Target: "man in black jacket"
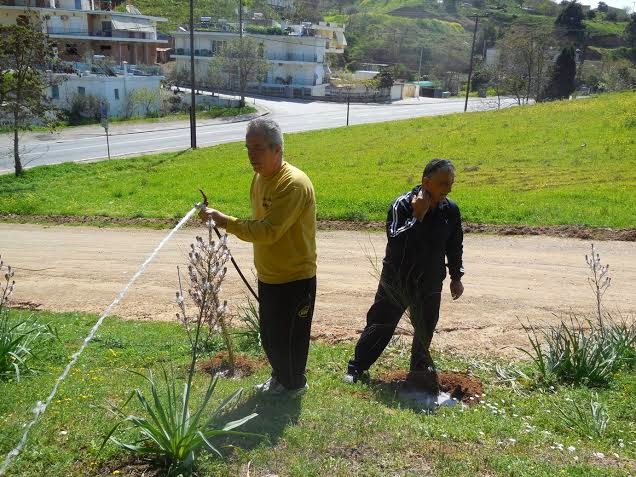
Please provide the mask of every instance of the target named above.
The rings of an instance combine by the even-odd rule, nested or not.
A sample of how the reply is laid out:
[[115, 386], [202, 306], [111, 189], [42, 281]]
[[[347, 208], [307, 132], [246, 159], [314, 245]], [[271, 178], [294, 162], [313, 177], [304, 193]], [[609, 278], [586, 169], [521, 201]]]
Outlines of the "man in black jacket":
[[447, 198], [455, 178], [455, 168], [449, 160], [433, 159], [425, 168], [421, 183], [411, 191], [397, 198], [389, 208], [386, 227], [388, 241], [379, 284], [374, 303], [367, 313], [367, 324], [356, 346], [354, 358], [349, 361], [345, 382], [355, 382], [364, 377], [368, 369], [379, 357], [388, 344], [403, 313], [408, 310], [415, 331], [412, 344], [410, 371], [434, 370], [434, 364], [429, 350], [435, 328], [438, 321], [442, 287], [446, 272], [445, 258], [448, 258], [448, 266], [451, 279], [450, 290], [453, 299], [458, 299], [463, 294], [462, 275], [463, 234], [459, 207]]

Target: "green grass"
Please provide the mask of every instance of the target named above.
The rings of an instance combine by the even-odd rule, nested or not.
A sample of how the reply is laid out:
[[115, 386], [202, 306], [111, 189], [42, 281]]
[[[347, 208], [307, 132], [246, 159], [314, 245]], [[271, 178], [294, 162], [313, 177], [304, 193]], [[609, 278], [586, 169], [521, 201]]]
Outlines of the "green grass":
[[[480, 377], [486, 385], [486, 403], [468, 409], [448, 408], [428, 416], [400, 403], [390, 391], [376, 385], [345, 385], [340, 379], [352, 350], [352, 344], [329, 345], [315, 342], [311, 348], [308, 366], [310, 390], [299, 403], [276, 399], [257, 398], [248, 391], [235, 415], [244, 415], [255, 409], [260, 415], [241, 429], [265, 434], [269, 439], [261, 441], [243, 441], [244, 450], [225, 448], [226, 458], [220, 462], [204, 456], [200, 475], [244, 476], [249, 462], [252, 475], [276, 474], [283, 476], [343, 476], [426, 475], [429, 470], [437, 476], [551, 476], [555, 475], [614, 476], [633, 474], [636, 455], [636, 417], [633, 411], [633, 397], [636, 392], [636, 374], [620, 374], [614, 388], [599, 392], [599, 401], [608, 408], [610, 422], [604, 436], [591, 440], [580, 436], [557, 419], [557, 408], [570, 406], [570, 399], [583, 405], [593, 396], [588, 389], [559, 388], [553, 393], [529, 392], [522, 396], [501, 385], [495, 385], [494, 362], [466, 361], [454, 356], [435, 356], [440, 368], [468, 371]], [[129, 371], [174, 364], [177, 373], [183, 372], [188, 361], [188, 343], [185, 334], [176, 323], [124, 321], [110, 317], [78, 362], [39, 424], [32, 431], [26, 450], [9, 472], [12, 477], [103, 475], [99, 470], [114, 462], [123, 462], [126, 456], [111, 444], [98, 454], [100, 444], [113, 423], [102, 407], [109, 403], [121, 404], [134, 386], [143, 386], [143, 380]], [[36, 313], [41, 322], [48, 322], [57, 328], [61, 340], [41, 355], [40, 374], [17, 383], [0, 381], [0, 454], [4, 457], [21, 435], [21, 424], [32, 417], [31, 406], [48, 394], [54, 381], [97, 317], [89, 315]], [[408, 349], [396, 345], [386, 350], [373, 372], [391, 369], [407, 369]], [[262, 368], [253, 376], [240, 380], [221, 380], [215, 399], [220, 400], [241, 386], [247, 390], [267, 377], [268, 368]], [[202, 391], [207, 376], [197, 375], [195, 389]], [[592, 452], [603, 452], [605, 460], [592, 458]], [[563, 450], [550, 448], [562, 443]]]
[[[499, 111], [426, 118], [286, 135], [286, 158], [309, 174], [317, 191], [318, 217], [324, 219], [384, 220], [388, 205], [397, 195], [418, 183], [424, 164], [433, 157], [444, 157], [454, 160], [457, 168], [457, 177], [452, 196], [461, 207], [466, 221], [482, 223], [543, 225], [578, 224], [596, 227], [636, 227], [636, 95], [625, 93], [568, 102], [559, 102]], [[174, 218], [183, 216], [199, 198], [198, 189], [206, 190], [213, 206], [237, 216], [249, 215], [249, 189], [252, 173], [241, 142], [209, 148], [88, 164], [66, 164], [33, 168], [19, 179], [9, 175], [0, 177], [0, 213], [28, 214]]]
[[[254, 113], [258, 110], [251, 106], [246, 106], [242, 108], [214, 107], [204, 110], [199, 110], [196, 116], [200, 119], [208, 119], [232, 117]], [[157, 117], [112, 118], [108, 121], [112, 124], [132, 124], [155, 123], [189, 119], [189, 113], [171, 113], [166, 115]], [[58, 123], [55, 127], [57, 130], [80, 126], [101, 124], [101, 122], [87, 119], [80, 124], [71, 124], [67, 122]], [[0, 126], [0, 134], [7, 133], [12, 133], [12, 129], [6, 126]], [[38, 131], [47, 132], [50, 128], [40, 127], [31, 127], [29, 131]]]
[[604, 35], [611, 35], [622, 36], [624, 32], [627, 22], [615, 22], [592, 20], [594, 21], [586, 20], [585, 23], [587, 29], [590, 33], [592, 37]]

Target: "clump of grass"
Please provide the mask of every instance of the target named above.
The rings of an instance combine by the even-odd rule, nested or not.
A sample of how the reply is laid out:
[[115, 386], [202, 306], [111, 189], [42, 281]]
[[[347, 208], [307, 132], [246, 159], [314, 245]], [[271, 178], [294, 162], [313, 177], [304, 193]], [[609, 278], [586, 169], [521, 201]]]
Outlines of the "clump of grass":
[[598, 396], [594, 393], [586, 407], [580, 406], [573, 400], [569, 400], [569, 405], [561, 406], [557, 407], [557, 414], [561, 420], [569, 429], [573, 429], [583, 437], [590, 439], [601, 438], [605, 433], [609, 422], [609, 418], [607, 410], [605, 406], [598, 402]]
[[14, 269], [9, 265], [4, 263], [0, 257], [0, 276], [4, 272], [4, 282], [0, 282], [0, 379], [14, 379], [19, 382], [21, 377], [34, 371], [29, 362], [34, 358], [34, 349], [42, 342], [55, 337], [55, 330], [48, 325], [42, 324], [34, 320], [22, 319], [15, 321], [10, 320], [8, 310], [9, 300], [15, 288]]
[[240, 321], [242, 324], [240, 331], [235, 332], [235, 335], [241, 337], [245, 340], [245, 344], [251, 349], [262, 350], [260, 323], [258, 304], [248, 297], [246, 304], [239, 306], [238, 314]]

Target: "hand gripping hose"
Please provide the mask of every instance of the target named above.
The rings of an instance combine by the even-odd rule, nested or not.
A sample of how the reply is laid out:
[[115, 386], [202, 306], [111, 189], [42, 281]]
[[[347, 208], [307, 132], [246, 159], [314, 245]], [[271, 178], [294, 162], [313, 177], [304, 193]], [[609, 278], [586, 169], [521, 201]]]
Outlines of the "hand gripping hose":
[[[232, 255], [229, 256], [233, 265], [243, 282], [257, 301], [259, 301], [258, 296], [250, 284], [246, 279], [240, 268]], [[206, 195], [200, 188], [199, 191], [203, 197], [203, 201], [199, 204], [197, 204], [197, 208], [201, 210], [208, 206], [209, 203]], [[216, 226], [214, 226], [214, 230], [219, 238], [221, 238], [221, 234]]]

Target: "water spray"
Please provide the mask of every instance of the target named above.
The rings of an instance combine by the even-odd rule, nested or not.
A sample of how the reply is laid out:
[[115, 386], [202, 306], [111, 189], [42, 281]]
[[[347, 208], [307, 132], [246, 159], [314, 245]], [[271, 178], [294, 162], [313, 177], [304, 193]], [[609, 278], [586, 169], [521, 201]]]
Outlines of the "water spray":
[[37, 401], [32, 411], [34, 416], [31, 420], [23, 425], [24, 431], [22, 437], [16, 446], [6, 455], [4, 460], [0, 466], [0, 476], [5, 476], [8, 468], [24, 449], [30, 430], [39, 420], [55, 397], [59, 387], [69, 374], [70, 371], [88, 345], [92, 340], [106, 317], [109, 316], [112, 310], [125, 296], [133, 284], [143, 273], [147, 266], [170, 239], [194, 214], [199, 209], [198, 205], [193, 207], [165, 237], [148, 257], [129, 281], [112, 302], [101, 315], [84, 340], [78, 351], [74, 353], [60, 376], [57, 378], [53, 387], [47, 398], [43, 401]]

